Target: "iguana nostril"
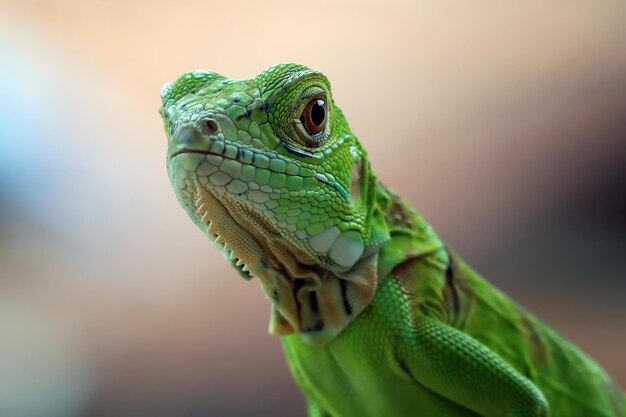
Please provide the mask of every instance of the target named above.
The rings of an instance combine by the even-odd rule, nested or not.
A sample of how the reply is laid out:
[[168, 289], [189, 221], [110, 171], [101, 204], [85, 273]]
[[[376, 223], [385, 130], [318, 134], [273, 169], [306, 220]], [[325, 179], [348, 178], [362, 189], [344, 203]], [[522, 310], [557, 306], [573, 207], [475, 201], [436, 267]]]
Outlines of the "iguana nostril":
[[217, 134], [219, 130], [219, 126], [217, 122], [213, 119], [209, 118], [205, 118], [201, 120], [200, 127], [202, 132], [207, 135], [213, 135]]

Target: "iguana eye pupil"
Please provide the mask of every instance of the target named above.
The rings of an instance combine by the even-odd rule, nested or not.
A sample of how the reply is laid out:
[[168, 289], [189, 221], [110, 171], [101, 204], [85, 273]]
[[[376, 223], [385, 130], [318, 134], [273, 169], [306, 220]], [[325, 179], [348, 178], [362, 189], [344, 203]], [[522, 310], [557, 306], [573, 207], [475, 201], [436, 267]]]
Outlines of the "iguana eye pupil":
[[326, 108], [324, 100], [317, 98], [309, 101], [305, 107], [300, 119], [307, 133], [313, 135], [320, 133], [324, 130], [326, 123]]
[[311, 111], [311, 115], [312, 121], [314, 125], [319, 126], [323, 123], [325, 119], [325, 115], [324, 102], [321, 100], [316, 100], [314, 105], [312, 107]]

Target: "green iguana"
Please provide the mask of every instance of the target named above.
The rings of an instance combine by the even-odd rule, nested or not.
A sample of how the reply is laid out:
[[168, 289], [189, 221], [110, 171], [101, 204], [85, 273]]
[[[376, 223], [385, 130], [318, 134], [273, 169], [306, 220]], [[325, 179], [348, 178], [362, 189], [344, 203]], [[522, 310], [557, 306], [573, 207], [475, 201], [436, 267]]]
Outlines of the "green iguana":
[[594, 361], [483, 279], [445, 246], [428, 224], [411, 207], [377, 180], [364, 150], [333, 100], [328, 79], [321, 73], [298, 64], [283, 64], [269, 68], [250, 80], [232, 80], [211, 71], [192, 71], [163, 87], [161, 112], [168, 138], [167, 168], [178, 199], [194, 223], [216, 243], [236, 270], [246, 278], [257, 277], [272, 305], [270, 332], [281, 337], [290, 370], [305, 395], [310, 417], [441, 417], [454, 416], [533, 417], [544, 416], [563, 417], [626, 416], [625, 395]]

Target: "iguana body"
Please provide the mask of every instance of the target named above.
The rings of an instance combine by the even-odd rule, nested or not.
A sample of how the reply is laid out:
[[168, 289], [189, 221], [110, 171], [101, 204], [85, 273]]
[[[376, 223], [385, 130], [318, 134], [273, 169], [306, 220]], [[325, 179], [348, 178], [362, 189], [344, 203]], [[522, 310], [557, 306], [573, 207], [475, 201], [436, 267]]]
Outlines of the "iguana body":
[[625, 397], [599, 366], [472, 271], [442, 243], [430, 227], [414, 210], [377, 181], [365, 153], [331, 96], [330, 84], [322, 74], [297, 64], [285, 64], [270, 68], [250, 80], [232, 80], [208, 71], [189, 72], [162, 89], [162, 113], [168, 138], [168, 172], [179, 200], [193, 221], [215, 241], [241, 275], [258, 277], [273, 307], [269, 330], [282, 338], [290, 369], [307, 398], [309, 416], [342, 417], [450, 416], [565, 417], [626, 417]]

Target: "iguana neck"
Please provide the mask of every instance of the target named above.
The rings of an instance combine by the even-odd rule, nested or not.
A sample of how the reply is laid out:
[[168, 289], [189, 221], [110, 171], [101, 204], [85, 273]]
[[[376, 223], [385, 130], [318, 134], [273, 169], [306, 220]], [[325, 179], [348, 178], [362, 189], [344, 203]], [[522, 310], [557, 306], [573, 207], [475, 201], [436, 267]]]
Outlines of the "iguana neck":
[[[299, 332], [305, 340], [315, 343], [324, 343], [333, 339], [367, 307], [375, 297], [378, 285], [396, 266], [409, 260], [437, 250], [443, 245], [432, 229], [414, 209], [372, 177], [374, 192], [370, 201], [370, 241], [377, 242], [366, 249], [362, 257], [351, 270], [344, 272], [325, 270], [319, 270], [319, 285], [309, 291], [303, 288], [292, 287], [289, 282], [295, 284], [300, 280], [286, 280], [282, 286], [286, 288], [281, 297], [272, 299], [273, 307], [270, 325], [270, 333], [281, 336]], [[285, 300], [292, 300], [295, 307], [291, 309], [285, 309]], [[286, 313], [291, 314], [292, 318], [287, 318]]]

